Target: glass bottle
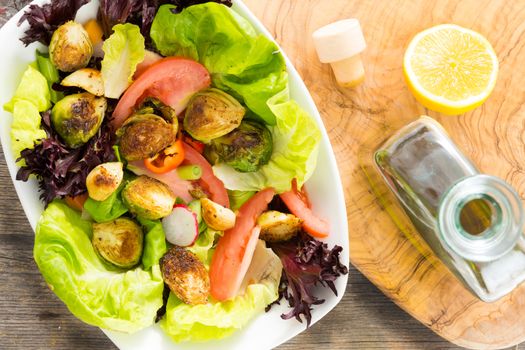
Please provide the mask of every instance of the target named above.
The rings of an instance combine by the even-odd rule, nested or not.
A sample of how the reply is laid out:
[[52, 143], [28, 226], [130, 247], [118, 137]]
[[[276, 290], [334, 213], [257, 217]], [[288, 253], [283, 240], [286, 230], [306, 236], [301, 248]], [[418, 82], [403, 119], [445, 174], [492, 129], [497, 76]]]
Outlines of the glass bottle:
[[525, 279], [525, 238], [523, 234], [524, 214], [521, 200], [514, 189], [497, 177], [480, 174], [476, 168], [460, 151], [447, 135], [439, 123], [428, 117], [422, 117], [397, 132], [376, 151], [374, 156], [375, 164], [383, 178], [422, 237], [446, 266], [480, 299], [487, 302], [495, 301], [510, 292]]

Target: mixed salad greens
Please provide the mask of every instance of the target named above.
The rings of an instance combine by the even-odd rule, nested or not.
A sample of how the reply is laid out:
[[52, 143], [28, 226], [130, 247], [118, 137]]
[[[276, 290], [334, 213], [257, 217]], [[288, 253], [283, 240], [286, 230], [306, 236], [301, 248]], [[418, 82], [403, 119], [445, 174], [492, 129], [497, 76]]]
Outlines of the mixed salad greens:
[[327, 286], [337, 295], [333, 281], [348, 269], [339, 262], [340, 247], [331, 248], [316, 239], [328, 236], [329, 224], [314, 215], [303, 185], [315, 169], [320, 133], [314, 121], [289, 96], [285, 61], [274, 43], [255, 31], [250, 23], [229, 8], [231, 2], [135, 0], [101, 1], [97, 19], [81, 24], [74, 21], [77, 10], [90, 0], [55, 0], [43, 6], [31, 5], [22, 18], [31, 24], [22, 40], [26, 45], [37, 40], [49, 49], [36, 53], [36, 61], [28, 66], [13, 97], [3, 108], [13, 113], [12, 148], [20, 167], [16, 179], [26, 181], [33, 176], [40, 182], [40, 196], [46, 206], [36, 229], [34, 258], [49, 286], [78, 318], [94, 326], [131, 333], [160, 321], [161, 328], [176, 341], [203, 341], [225, 337], [246, 325], [254, 317], [284, 297], [293, 309], [281, 317], [311, 320], [311, 307], [324, 301], [315, 297], [316, 286]]

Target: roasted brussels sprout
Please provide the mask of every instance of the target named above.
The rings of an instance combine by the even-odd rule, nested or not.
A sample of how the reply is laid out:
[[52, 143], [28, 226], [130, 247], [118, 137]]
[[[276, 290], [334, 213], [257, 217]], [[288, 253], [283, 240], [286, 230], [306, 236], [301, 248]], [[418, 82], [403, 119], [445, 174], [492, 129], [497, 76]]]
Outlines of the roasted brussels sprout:
[[92, 244], [100, 257], [106, 261], [118, 267], [125, 268], [130, 268], [138, 264], [142, 255], [143, 249], [143, 233], [141, 227], [132, 220], [127, 218], [119, 218], [113, 221], [102, 223], [93, 223], [93, 229]]
[[160, 116], [164, 119], [171, 124], [176, 133], [178, 129], [178, 120], [177, 115], [174, 109], [166, 105], [161, 101], [157, 99], [152, 97], [148, 97], [141, 103], [136, 113], [139, 114], [154, 114]]
[[195, 94], [190, 101], [186, 110], [184, 121], [184, 128], [191, 136], [197, 140], [205, 142], [227, 134], [234, 129], [239, 126], [246, 111], [236, 99], [224, 92], [214, 88], [212, 88]]
[[127, 119], [121, 127], [117, 131], [118, 142], [121, 155], [128, 161], [134, 161], [153, 157], [158, 153], [176, 141], [176, 131], [173, 126], [161, 117], [154, 114], [135, 114]]
[[239, 127], [228, 134], [216, 139], [212, 140], [210, 144], [206, 146], [204, 154], [209, 161], [213, 164], [221, 162], [229, 165], [241, 172], [253, 172], [258, 170], [262, 165], [267, 164], [271, 156], [273, 148], [272, 136], [270, 132], [263, 124], [250, 120], [243, 120]]
[[60, 84], [67, 87], [78, 87], [94, 95], [99, 96], [104, 96], [104, 87], [101, 72], [95, 69], [89, 68], [84, 68], [75, 71], [63, 79]]
[[90, 171], [86, 178], [86, 186], [88, 191], [89, 197], [97, 201], [103, 201], [113, 194], [117, 190], [121, 183], [124, 175], [123, 170], [123, 164], [119, 162], [110, 162], [106, 163], [100, 164]]
[[53, 64], [60, 70], [66, 72], [72, 72], [76, 70], [87, 66], [93, 54], [93, 47], [88, 34], [82, 25], [73, 21], [69, 21], [57, 28], [52, 36], [49, 47], [50, 58]]
[[121, 195], [124, 203], [131, 213], [146, 219], [155, 220], [168, 216], [172, 212], [176, 197], [172, 192], [167, 185], [157, 180], [147, 176], [142, 175], [129, 182], [122, 191]]
[[202, 262], [191, 252], [184, 248], [177, 246], [173, 246], [160, 260], [160, 265], [162, 274], [164, 281], [175, 295], [186, 304], [196, 305], [197, 304], [206, 304], [210, 290], [210, 284], [208, 272]]
[[102, 123], [107, 106], [105, 97], [96, 97], [89, 93], [82, 93], [80, 94], [68, 95], [56, 103], [51, 112], [51, 121], [54, 129], [62, 138], [69, 147], [76, 148], [81, 146], [97, 133]]

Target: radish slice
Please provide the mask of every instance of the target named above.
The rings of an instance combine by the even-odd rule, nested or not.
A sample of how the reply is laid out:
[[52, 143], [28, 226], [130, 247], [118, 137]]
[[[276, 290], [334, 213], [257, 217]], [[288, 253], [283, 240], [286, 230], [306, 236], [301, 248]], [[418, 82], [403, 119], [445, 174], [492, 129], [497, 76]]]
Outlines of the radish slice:
[[190, 208], [182, 204], [174, 206], [172, 213], [166, 217], [162, 219], [162, 225], [166, 236], [166, 240], [172, 244], [183, 247], [185, 247], [193, 245], [199, 235], [197, 216]]

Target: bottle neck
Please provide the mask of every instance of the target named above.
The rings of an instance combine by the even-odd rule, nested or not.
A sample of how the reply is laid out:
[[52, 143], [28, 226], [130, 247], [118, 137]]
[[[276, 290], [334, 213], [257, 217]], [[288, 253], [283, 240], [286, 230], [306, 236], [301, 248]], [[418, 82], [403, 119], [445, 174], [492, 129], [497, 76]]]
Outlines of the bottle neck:
[[441, 199], [438, 211], [438, 228], [440, 239], [443, 245], [450, 253], [454, 253], [470, 261], [479, 262], [493, 261], [508, 253], [522, 237], [524, 221], [524, 213], [522, 203], [516, 191], [501, 179], [487, 175], [474, 175], [460, 180], [449, 189]]

